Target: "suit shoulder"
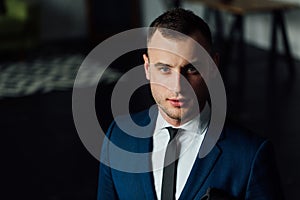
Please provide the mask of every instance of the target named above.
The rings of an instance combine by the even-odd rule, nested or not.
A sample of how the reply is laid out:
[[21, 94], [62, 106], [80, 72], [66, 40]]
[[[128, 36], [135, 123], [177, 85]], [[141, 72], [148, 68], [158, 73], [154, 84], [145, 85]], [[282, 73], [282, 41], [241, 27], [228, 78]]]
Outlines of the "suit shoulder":
[[149, 109], [141, 111], [136, 113], [132, 113], [118, 116], [113, 121], [126, 122], [127, 124], [128, 120], [132, 120], [136, 125], [141, 126], [146, 126], [150, 123], [152, 123], [156, 121], [156, 119], [158, 111], [156, 107], [152, 108], [154, 109]]
[[236, 151], [240, 153], [242, 152], [255, 153], [260, 147], [262, 145], [265, 143], [269, 143], [268, 139], [264, 138], [245, 128], [232, 124], [226, 124], [224, 127], [222, 135], [223, 139], [220, 140], [220, 145], [225, 146], [230, 146], [230, 149], [232, 149], [232, 151]]
[[148, 148], [142, 146], [148, 145], [153, 134], [154, 126], [156, 120], [151, 116], [151, 112], [146, 110], [141, 112], [133, 114], [123, 115], [116, 117], [112, 123], [106, 135], [109, 140], [119, 147], [128, 151], [139, 153], [137, 152], [147, 152]]

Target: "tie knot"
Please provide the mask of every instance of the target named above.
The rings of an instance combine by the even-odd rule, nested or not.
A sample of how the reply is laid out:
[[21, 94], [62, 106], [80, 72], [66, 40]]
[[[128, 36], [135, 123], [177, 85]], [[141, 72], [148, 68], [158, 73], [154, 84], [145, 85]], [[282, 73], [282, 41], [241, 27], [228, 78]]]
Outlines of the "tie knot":
[[178, 131], [178, 129], [176, 128], [171, 127], [167, 127], [167, 129], [169, 133], [170, 137], [170, 142], [173, 138], [174, 140], [174, 138], [176, 135]]

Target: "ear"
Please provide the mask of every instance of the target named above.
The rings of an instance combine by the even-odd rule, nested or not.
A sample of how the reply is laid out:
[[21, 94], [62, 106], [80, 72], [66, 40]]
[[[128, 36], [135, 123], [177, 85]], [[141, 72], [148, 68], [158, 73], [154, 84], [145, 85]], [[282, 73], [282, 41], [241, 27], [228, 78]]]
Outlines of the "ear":
[[144, 65], [145, 73], [147, 80], [150, 80], [150, 70], [149, 59], [147, 55], [145, 54], [143, 54]]
[[219, 53], [215, 53], [212, 58], [218, 68], [219, 68], [220, 58], [220, 54]]
[[[220, 60], [220, 55], [219, 53], [215, 53], [211, 56], [212, 58], [212, 59], [214, 62], [218, 70], [220, 70], [219, 66]], [[212, 78], [215, 78], [217, 74], [217, 70], [215, 70], [212, 68], [210, 68], [209, 73]]]

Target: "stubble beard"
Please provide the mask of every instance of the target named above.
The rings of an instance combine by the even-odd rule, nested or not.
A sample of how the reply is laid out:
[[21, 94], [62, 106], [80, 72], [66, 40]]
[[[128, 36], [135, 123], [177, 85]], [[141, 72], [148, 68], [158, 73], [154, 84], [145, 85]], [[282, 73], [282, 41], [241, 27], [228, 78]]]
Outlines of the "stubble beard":
[[161, 100], [157, 100], [156, 103], [162, 115], [167, 117], [177, 122], [178, 123], [185, 123], [195, 115], [193, 111], [194, 110], [193, 105], [188, 105], [188, 107], [180, 108], [182, 107], [172, 107], [170, 104], [169, 106], [167, 100], [163, 99], [164, 100], [160, 99]]
[[[161, 111], [170, 118], [177, 121], [177, 122], [181, 122], [184, 117], [183, 115], [182, 117], [182, 113], [181, 108], [167, 108], [168, 107], [162, 106], [162, 105], [158, 103], [158, 105]], [[175, 110], [173, 111], [172, 109], [173, 109]]]
[[167, 119], [174, 121], [178, 124], [178, 123], [182, 124], [188, 121], [200, 113], [196, 111], [199, 110], [194, 106], [198, 106], [197, 101], [192, 99], [190, 99], [188, 103], [182, 107], [175, 107], [169, 103], [167, 99], [171, 97], [177, 96], [175, 94], [171, 94], [165, 95], [158, 92], [154, 92], [152, 87], [151, 89], [152, 95], [157, 105], [162, 116], [168, 121]]

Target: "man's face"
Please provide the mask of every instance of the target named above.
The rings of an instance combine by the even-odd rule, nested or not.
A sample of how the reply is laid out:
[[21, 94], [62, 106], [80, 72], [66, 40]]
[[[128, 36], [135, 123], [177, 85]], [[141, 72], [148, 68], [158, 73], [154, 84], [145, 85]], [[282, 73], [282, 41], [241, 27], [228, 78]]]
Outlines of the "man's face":
[[[199, 63], [199, 57], [195, 43], [191, 40], [186, 39], [182, 40], [166, 38], [158, 31], [156, 31], [148, 44], [148, 58], [145, 54], [143, 57], [145, 62], [144, 66], [145, 66], [146, 77], [150, 82], [151, 91], [154, 99], [158, 106], [160, 112], [166, 121], [175, 126], [178, 126], [190, 120], [198, 114], [208, 97], [207, 89], [204, 81], [201, 75], [193, 65], [193, 63]], [[205, 40], [199, 35], [195, 38], [201, 45], [206, 46]], [[155, 48], [151, 48], [151, 46], [166, 49], [170, 51]]]

